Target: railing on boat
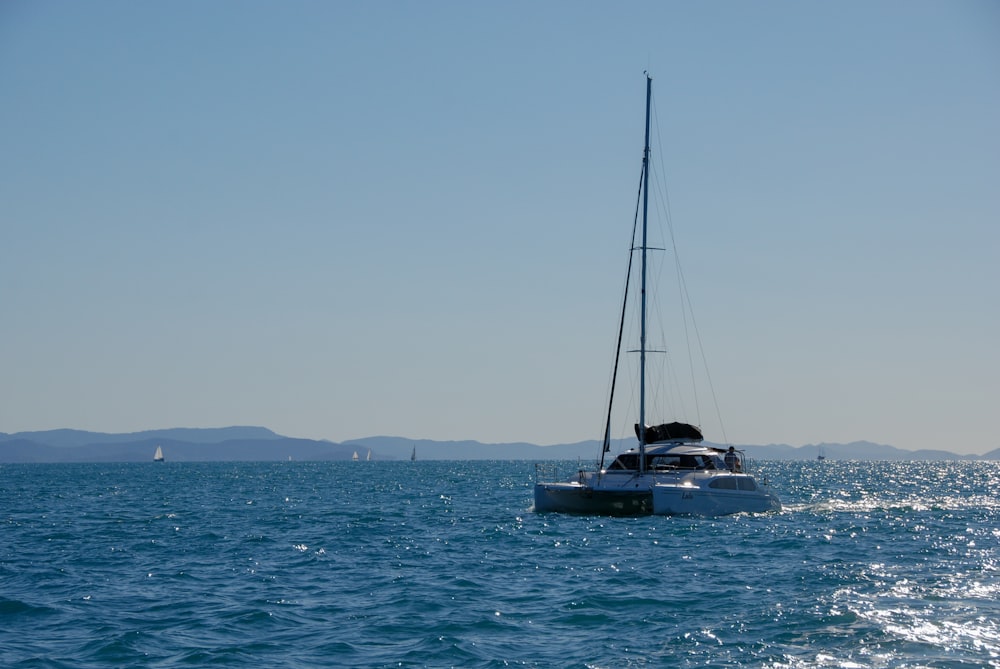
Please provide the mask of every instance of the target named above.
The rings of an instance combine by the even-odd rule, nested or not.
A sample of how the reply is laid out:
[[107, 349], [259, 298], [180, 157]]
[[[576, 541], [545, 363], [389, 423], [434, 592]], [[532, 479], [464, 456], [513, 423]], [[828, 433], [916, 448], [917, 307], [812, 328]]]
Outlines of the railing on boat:
[[[565, 462], [548, 461], [548, 462], [535, 462], [535, 483], [546, 482], [562, 482], [570, 480], [572, 473], [566, 473]], [[583, 482], [583, 474], [586, 470], [581, 460], [577, 465], [577, 467], [574, 473], [578, 476], [581, 482]]]

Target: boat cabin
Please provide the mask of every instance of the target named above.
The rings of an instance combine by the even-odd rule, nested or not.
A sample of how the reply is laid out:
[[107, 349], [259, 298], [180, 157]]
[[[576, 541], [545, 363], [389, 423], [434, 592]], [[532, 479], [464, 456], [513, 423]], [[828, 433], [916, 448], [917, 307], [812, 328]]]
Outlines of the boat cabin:
[[[726, 466], [723, 460], [715, 450], [704, 447], [681, 446], [657, 447], [646, 448], [645, 457], [645, 470], [653, 472], [660, 472], [680, 470], [694, 471], [699, 470], [727, 470]], [[618, 455], [607, 470], [620, 470], [635, 471], [639, 470], [639, 453], [637, 449], [630, 449]]]

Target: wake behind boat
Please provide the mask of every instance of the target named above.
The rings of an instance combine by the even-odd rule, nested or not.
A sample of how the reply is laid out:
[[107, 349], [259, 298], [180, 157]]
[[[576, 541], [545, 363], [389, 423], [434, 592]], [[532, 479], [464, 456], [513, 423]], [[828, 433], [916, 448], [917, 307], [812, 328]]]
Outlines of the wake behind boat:
[[[647, 74], [645, 137], [642, 171], [642, 236], [640, 245], [636, 247], [634, 230], [632, 250], [641, 254], [641, 294], [639, 355], [639, 414], [635, 429], [638, 445], [619, 454], [607, 468], [603, 466], [604, 454], [610, 450], [611, 413], [609, 409], [600, 466], [593, 470], [581, 469], [567, 481], [537, 481], [534, 488], [534, 511], [539, 512], [558, 512], [602, 515], [683, 514], [712, 516], [743, 512], [763, 512], [781, 509], [780, 501], [771, 490], [765, 478], [759, 481], [748, 471], [750, 464], [744, 453], [732, 447], [725, 449], [704, 445], [701, 429], [688, 423], [674, 422], [651, 426], [646, 424], [646, 357], [652, 351], [647, 346], [647, 254], [648, 250], [647, 225], [649, 179], [651, 78]], [[614, 380], [617, 376], [618, 362], [617, 358], [612, 382], [611, 403], [614, 397]], [[621, 331], [618, 349], [621, 353]]]

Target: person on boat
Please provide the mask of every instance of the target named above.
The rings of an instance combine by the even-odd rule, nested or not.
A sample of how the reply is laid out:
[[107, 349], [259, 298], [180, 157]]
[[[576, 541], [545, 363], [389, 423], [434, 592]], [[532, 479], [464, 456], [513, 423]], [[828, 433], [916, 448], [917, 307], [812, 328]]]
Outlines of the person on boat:
[[728, 469], [733, 472], [741, 472], [741, 467], [739, 457], [736, 453], [734, 447], [730, 446], [724, 458], [725, 464]]

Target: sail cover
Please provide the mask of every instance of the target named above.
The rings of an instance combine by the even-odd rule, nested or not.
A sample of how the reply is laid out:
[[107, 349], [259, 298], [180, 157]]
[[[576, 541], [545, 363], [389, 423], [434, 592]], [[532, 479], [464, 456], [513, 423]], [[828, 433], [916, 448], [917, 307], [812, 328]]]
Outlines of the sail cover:
[[[646, 444], [652, 444], [669, 441], [699, 441], [703, 440], [703, 436], [699, 428], [689, 424], [677, 422], [663, 424], [654, 426], [646, 426], [645, 430]], [[640, 437], [640, 427], [638, 423], [635, 426], [636, 437]]]

